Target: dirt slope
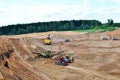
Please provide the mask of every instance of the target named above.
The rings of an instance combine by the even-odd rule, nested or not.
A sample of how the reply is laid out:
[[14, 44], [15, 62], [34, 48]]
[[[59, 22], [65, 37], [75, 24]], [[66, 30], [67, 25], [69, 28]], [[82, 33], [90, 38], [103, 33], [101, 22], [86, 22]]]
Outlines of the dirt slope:
[[22, 58], [20, 58], [22, 57], [17, 55], [20, 53], [17, 53], [16, 48], [15, 50], [11, 40], [9, 38], [5, 37], [0, 37], [0, 80], [48, 80], [46, 79], [43, 77], [42, 78], [42, 73], [36, 74], [36, 70], [32, 67], [33, 66], [29, 64]]
[[[120, 40], [112, 40], [113, 37], [120, 39], [120, 33], [119, 35], [120, 30], [116, 30], [116, 31], [101, 33], [86, 33], [66, 32], [55, 32], [37, 33], [20, 35], [10, 36], [1, 36], [0, 39], [1, 39], [0, 44], [0, 55], [7, 57], [4, 54], [7, 52], [11, 56], [4, 59], [2, 57], [0, 60], [0, 79], [13, 80], [63, 80], [120, 80]], [[65, 54], [70, 53], [74, 55], [75, 61], [74, 63], [69, 64], [69, 66], [63, 67], [64, 66], [55, 65], [53, 59], [34, 59], [34, 56], [32, 52], [33, 51], [38, 49], [42, 52], [45, 50], [49, 50], [53, 51], [53, 55], [55, 51], [56, 52], [63, 50]], [[44, 45], [43, 43], [43, 39], [47, 37], [48, 34], [52, 35], [51, 36], [52, 42], [53, 40], [52, 45]], [[8, 61], [10, 67], [8, 68], [4, 65], [6, 61]], [[65, 42], [66, 38], [70, 40], [70, 42]], [[107, 40], [103, 40], [103, 37], [107, 38]]]

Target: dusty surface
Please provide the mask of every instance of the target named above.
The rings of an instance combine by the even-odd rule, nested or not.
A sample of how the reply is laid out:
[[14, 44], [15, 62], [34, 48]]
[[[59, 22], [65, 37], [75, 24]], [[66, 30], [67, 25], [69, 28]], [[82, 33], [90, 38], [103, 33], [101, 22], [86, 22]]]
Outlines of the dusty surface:
[[[0, 69], [0, 80], [5, 80], [3, 79], [10, 80], [120, 80], [120, 40], [112, 40], [113, 37], [120, 39], [120, 30], [116, 30], [116, 31], [101, 33], [86, 33], [66, 32], [55, 32], [37, 33], [13, 36], [1, 36], [0, 39], [0, 55], [4, 56], [5, 58], [0, 57], [0, 64], [1, 62]], [[44, 59], [38, 58], [40, 59], [34, 59], [34, 55], [31, 52], [37, 48], [39, 48], [42, 53], [44, 49], [45, 50], [50, 50], [54, 52], [57, 52], [62, 50], [66, 52], [63, 53], [71, 53], [75, 59], [75, 62], [72, 63], [67, 66], [63, 66], [55, 65], [53, 59]], [[43, 43], [43, 39], [47, 37], [49, 33], [53, 42], [52, 45], [44, 45]], [[8, 61], [10, 67], [8, 68], [4, 65], [6, 61]], [[7, 57], [4, 55], [6, 51], [9, 55], [10, 53], [10, 57]], [[70, 42], [65, 42], [66, 38], [70, 40]], [[101, 38], [105, 37], [109, 40], [104, 40]]]

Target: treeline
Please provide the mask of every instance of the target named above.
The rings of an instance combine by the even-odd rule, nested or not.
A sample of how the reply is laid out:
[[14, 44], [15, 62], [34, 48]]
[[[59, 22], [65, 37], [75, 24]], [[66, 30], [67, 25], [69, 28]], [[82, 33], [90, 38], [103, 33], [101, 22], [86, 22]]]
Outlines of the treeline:
[[114, 23], [113, 26], [118, 27], [120, 27], [120, 23]]
[[0, 35], [10, 35], [23, 34], [36, 32], [40, 32], [53, 31], [60, 31], [75, 30], [82, 30], [89, 29], [93, 28], [97, 26], [101, 26], [103, 24], [99, 21], [97, 20], [73, 20], [67, 21], [67, 20], [65, 21], [59, 21], [45, 22], [30, 23], [28, 24], [20, 24], [12, 25], [4, 26], [0, 27]]

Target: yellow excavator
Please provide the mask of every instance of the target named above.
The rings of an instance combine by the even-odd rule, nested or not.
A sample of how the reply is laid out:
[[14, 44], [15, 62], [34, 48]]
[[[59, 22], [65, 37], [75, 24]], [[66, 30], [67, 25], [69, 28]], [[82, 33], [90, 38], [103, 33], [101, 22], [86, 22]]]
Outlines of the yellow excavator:
[[44, 39], [44, 44], [47, 45], [51, 45], [52, 43], [52, 41], [50, 37], [50, 33], [47, 38]]

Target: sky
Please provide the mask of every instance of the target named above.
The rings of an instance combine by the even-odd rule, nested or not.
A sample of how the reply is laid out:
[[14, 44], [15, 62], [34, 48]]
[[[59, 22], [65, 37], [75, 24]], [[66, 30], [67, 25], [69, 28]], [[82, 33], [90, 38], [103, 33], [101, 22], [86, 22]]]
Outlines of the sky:
[[14, 24], [21, 24], [25, 23], [40, 22], [54, 21], [67, 20], [83, 20], [81, 19], [88, 20], [93, 20], [93, 19], [101, 21], [102, 23], [106, 23], [107, 21], [107, 19], [113, 19], [114, 22], [120, 22], [120, 0], [0, 0], [0, 26], [2, 26]]

